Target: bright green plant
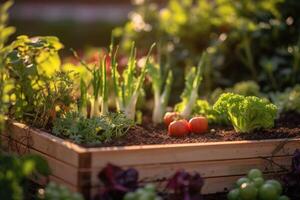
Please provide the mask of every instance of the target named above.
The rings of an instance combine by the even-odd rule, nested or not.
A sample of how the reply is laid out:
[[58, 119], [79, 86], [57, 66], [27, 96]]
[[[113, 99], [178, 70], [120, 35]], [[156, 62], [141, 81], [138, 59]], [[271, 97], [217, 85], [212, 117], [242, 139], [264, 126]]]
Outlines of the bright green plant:
[[60, 70], [60, 59], [57, 51], [62, 48], [62, 45], [56, 37], [41, 37], [29, 38], [26, 36], [19, 36], [15, 41], [5, 48], [4, 61], [5, 68], [9, 71], [8, 77], [14, 81], [14, 87], [11, 93], [9, 101], [12, 108], [9, 113], [13, 118], [24, 120], [37, 127], [47, 127], [59, 112], [63, 112], [73, 101], [71, 95], [73, 88], [73, 84], [68, 74]]
[[130, 127], [134, 125], [133, 120], [127, 119], [125, 115], [120, 113], [109, 113], [105, 115], [99, 117], [95, 117], [87, 118], [83, 116], [78, 113], [67, 113], [63, 118], [57, 118], [54, 122], [52, 130], [53, 134], [66, 138], [69, 138], [73, 140], [78, 143], [91, 144], [95, 144], [109, 141], [115, 138], [120, 137], [126, 134]]
[[288, 200], [290, 199], [286, 196], [282, 194], [283, 191], [281, 183], [275, 180], [265, 180], [263, 176], [263, 173], [258, 169], [251, 169], [248, 173], [246, 177], [242, 177], [236, 181], [235, 188], [230, 191], [227, 196], [227, 200], [238, 200], [240, 199], [245, 200]]
[[0, 199], [11, 200], [22, 200], [25, 195], [26, 187], [25, 189], [26, 183], [27, 178], [38, 175], [38, 174], [48, 176], [50, 173], [47, 162], [40, 157], [35, 155], [28, 155], [20, 157], [14, 155], [10, 155], [6, 154], [0, 152]]
[[274, 121], [277, 115], [277, 107], [273, 104], [268, 102], [267, 100], [252, 96], [245, 97], [245, 96], [235, 94], [231, 93], [222, 94], [215, 104], [214, 103], [213, 109], [217, 111], [221, 116], [226, 116], [229, 121], [230, 121], [234, 128], [238, 132], [249, 132], [253, 131], [257, 129], [268, 128], [272, 128], [274, 125]]
[[169, 70], [166, 78], [164, 78], [163, 71], [162, 63], [156, 63], [153, 61], [149, 63], [149, 75], [151, 78], [152, 84], [152, 88], [154, 95], [154, 105], [152, 117], [152, 121], [155, 123], [161, 123], [163, 119], [163, 117], [166, 111], [166, 107], [168, 106], [168, 103], [171, 91], [171, 88], [173, 80], [173, 75], [172, 71]]
[[[115, 30], [113, 34], [121, 36], [121, 50], [129, 51], [130, 47], [131, 41], [135, 41], [139, 49], [144, 49], [155, 41], [160, 41], [163, 45], [165, 55], [170, 54], [172, 71], [176, 77], [182, 75], [183, 67], [188, 66], [197, 62], [199, 58], [200, 52], [218, 43], [215, 54], [212, 57], [211, 77], [209, 82], [204, 81], [204, 88], [210, 88], [209, 84], [214, 86], [228, 87], [233, 84], [244, 79], [249, 79], [249, 74], [252, 79], [257, 81], [261, 85], [263, 90], [268, 91], [276, 89], [284, 89], [287, 85], [291, 87], [294, 83], [299, 83], [299, 50], [297, 42], [299, 37], [299, 22], [298, 24], [300, 3], [296, 0], [262, 0], [258, 1], [246, 0], [241, 1], [219, 0], [214, 1], [204, 0], [188, 1], [168, 0], [163, 7], [150, 1], [138, 1], [127, 22], [124, 26]], [[262, 67], [261, 63], [264, 57], [280, 59], [284, 61], [277, 68], [276, 64], [269, 66], [269, 71], [266, 71], [264, 66]], [[184, 79], [178, 79], [173, 85], [176, 89], [173, 93], [182, 88]]]
[[152, 184], [147, 184], [144, 188], [140, 188], [138, 189], [134, 192], [130, 192], [125, 195], [124, 200], [162, 200], [162, 198], [157, 195], [155, 186]]
[[193, 67], [187, 75], [185, 79], [186, 80], [185, 84], [185, 88], [181, 96], [182, 101], [178, 104], [175, 106], [175, 110], [181, 113], [179, 114], [187, 119], [192, 113], [193, 107], [194, 107], [198, 97], [198, 91], [202, 80], [203, 70], [205, 66], [206, 56], [206, 52], [204, 52], [201, 58], [197, 68]]
[[100, 59], [100, 67], [97, 69], [93, 69], [92, 72], [93, 76], [92, 80], [93, 94], [93, 101], [91, 105], [91, 116], [98, 117], [101, 115], [106, 115], [108, 112], [108, 85], [107, 81], [106, 62], [106, 57]]
[[59, 185], [53, 182], [50, 182], [46, 187], [44, 190], [39, 190], [39, 192], [38, 196], [40, 200], [84, 200], [81, 194], [72, 192], [62, 185]]
[[192, 111], [192, 116], [204, 116], [208, 119], [209, 123], [214, 124], [226, 124], [228, 123], [227, 119], [223, 116], [218, 114], [218, 112], [214, 110], [212, 105], [207, 101], [206, 100], [198, 99], [195, 104]]
[[12, 27], [7, 27], [8, 15], [8, 10], [12, 5], [12, 1], [8, 1], [1, 5], [0, 6], [0, 131], [1, 133], [2, 125], [3, 121], [5, 120], [5, 116], [7, 112], [8, 102], [9, 104], [8, 94], [13, 86], [12, 81], [8, 78], [7, 73], [8, 73], [4, 65], [3, 57], [6, 52], [6, 50], [5, 45], [9, 37], [14, 33], [15, 29]]
[[141, 70], [139, 75], [137, 74], [138, 68], [137, 70], [136, 55], [136, 50], [134, 42], [131, 47], [131, 51], [128, 60], [128, 65], [121, 75], [117, 70], [118, 65], [116, 61], [117, 50], [113, 53], [114, 49], [113, 48], [113, 44], [111, 44], [110, 53], [112, 60], [111, 64], [112, 68], [112, 75], [113, 85], [116, 101], [116, 106], [118, 111], [123, 113], [130, 119], [135, 119], [136, 109], [136, 104], [142, 88], [145, 78], [146, 74], [148, 70], [150, 55], [155, 44], [153, 44], [148, 52], [144, 65]]

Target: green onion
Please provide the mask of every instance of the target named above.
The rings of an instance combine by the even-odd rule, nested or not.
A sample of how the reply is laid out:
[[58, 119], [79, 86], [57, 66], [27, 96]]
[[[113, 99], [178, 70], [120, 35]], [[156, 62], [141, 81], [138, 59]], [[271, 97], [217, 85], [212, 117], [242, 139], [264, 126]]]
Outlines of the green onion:
[[176, 105], [175, 108], [176, 111], [180, 112], [181, 116], [187, 118], [191, 115], [193, 107], [195, 106], [196, 101], [198, 97], [198, 93], [199, 87], [202, 81], [203, 71], [205, 64], [206, 64], [207, 54], [205, 51], [202, 55], [197, 67], [198, 68], [193, 67], [187, 75], [185, 79], [186, 79], [185, 84], [185, 88], [181, 96], [182, 102]]
[[132, 43], [130, 55], [128, 62], [127, 69], [120, 75], [117, 69], [117, 63], [116, 61], [117, 49], [113, 55], [113, 44], [111, 44], [110, 53], [112, 60], [112, 76], [116, 101], [116, 106], [118, 111], [125, 114], [127, 118], [131, 119], [135, 119], [136, 108], [136, 104], [142, 88], [148, 68], [148, 65], [151, 52], [155, 44], [152, 45], [150, 49], [146, 58], [146, 61], [139, 76], [137, 74], [136, 51], [134, 43]]
[[78, 109], [82, 116], [87, 117], [87, 103], [88, 99], [87, 98], [88, 94], [87, 91], [87, 87], [83, 79], [81, 77], [80, 84], [80, 95], [82, 96], [80, 96]]
[[163, 68], [162, 63], [156, 64], [158, 63], [150, 63], [149, 66], [149, 73], [152, 80], [152, 88], [154, 95], [154, 106], [153, 110], [152, 119], [153, 123], [157, 124], [162, 122], [164, 113], [166, 112], [166, 108], [168, 104], [169, 99], [171, 90], [171, 86], [173, 81], [173, 76], [172, 71], [168, 71], [166, 80], [164, 81], [163, 77], [162, 68]]

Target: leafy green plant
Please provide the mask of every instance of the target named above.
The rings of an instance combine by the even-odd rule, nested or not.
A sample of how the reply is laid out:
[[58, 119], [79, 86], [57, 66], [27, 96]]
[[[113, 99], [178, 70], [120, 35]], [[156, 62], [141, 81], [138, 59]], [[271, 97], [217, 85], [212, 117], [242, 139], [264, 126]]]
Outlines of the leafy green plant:
[[125, 115], [120, 113], [109, 113], [105, 115], [99, 117], [95, 117], [87, 118], [83, 116], [78, 113], [72, 112], [74, 113], [67, 113], [64, 117], [58, 118], [54, 121], [52, 130], [53, 134], [66, 138], [69, 138], [73, 140], [78, 143], [91, 144], [95, 144], [109, 141], [116, 137], [120, 137], [126, 134], [130, 127], [134, 125], [133, 120], [127, 119]]
[[6, 43], [8, 39], [15, 31], [14, 27], [9, 27], [7, 26], [8, 16], [8, 9], [12, 6], [13, 2], [12, 1], [8, 1], [1, 5], [0, 6], [0, 133], [2, 128], [2, 124], [5, 119], [5, 114], [6, 116], [9, 101], [8, 97], [8, 93], [9, 93], [13, 86], [12, 81], [8, 78], [7, 73], [8, 73], [4, 65], [3, 57], [6, 52], [5, 47]]
[[72, 192], [62, 185], [59, 185], [53, 182], [50, 182], [46, 187], [45, 189], [39, 190], [39, 192], [38, 196], [40, 200], [84, 200], [81, 194]]
[[44, 128], [49, 125], [59, 112], [64, 112], [67, 106], [74, 102], [71, 96], [73, 88], [73, 83], [68, 74], [60, 70], [60, 59], [57, 51], [62, 48], [62, 45], [56, 37], [43, 37], [29, 38], [26, 36], [20, 36], [6, 48], [7, 52], [4, 56], [4, 64], [9, 73], [8, 77], [14, 81], [14, 87], [10, 94], [10, 107], [9, 114], [13, 117], [19, 120], [24, 120], [37, 127], [42, 127]]
[[233, 85], [233, 87], [225, 88], [226, 89], [216, 88], [210, 95], [210, 101], [214, 103], [215, 102], [216, 102], [219, 97], [224, 93], [228, 93], [228, 92], [237, 94], [245, 96], [255, 96], [259, 97], [263, 96], [260, 91], [260, 86], [254, 81], [242, 81]]
[[201, 58], [197, 68], [192, 68], [186, 77], [185, 88], [181, 96], [182, 101], [178, 104], [175, 106], [175, 110], [181, 113], [179, 114], [185, 118], [188, 118], [192, 113], [193, 108], [197, 100], [198, 96], [198, 92], [200, 84], [201, 84], [202, 78], [203, 69], [206, 62], [205, 63], [206, 57], [206, 52], [204, 52]]
[[284, 92], [280, 93], [280, 92], [270, 94], [272, 100], [278, 107], [280, 112], [293, 111], [300, 113], [300, 85], [296, 85], [292, 88], [287, 88]]
[[163, 119], [164, 114], [165, 114], [169, 99], [171, 91], [171, 88], [173, 80], [173, 75], [172, 71], [168, 71], [167, 76], [168, 77], [164, 78], [163, 71], [163, 67], [161, 61], [159, 62], [161, 63], [156, 63], [153, 61], [149, 63], [149, 74], [151, 78], [152, 84], [152, 88], [154, 95], [154, 107], [152, 117], [152, 121], [155, 123], [161, 123]]
[[231, 123], [237, 132], [249, 132], [253, 131], [257, 129], [266, 128], [270, 128], [274, 126], [274, 121], [277, 115], [277, 107], [273, 104], [268, 102], [267, 100], [252, 96], [245, 97], [241, 95], [230, 93], [222, 94], [215, 104], [214, 103], [213, 109], [217, 111], [221, 116], [225, 116]]
[[114, 49], [112, 43], [110, 49], [110, 53], [112, 60], [111, 64], [112, 68], [112, 72], [113, 86], [115, 94], [117, 111], [124, 113], [129, 119], [135, 119], [136, 108], [136, 104], [143, 85], [146, 74], [148, 70], [150, 55], [155, 44], [151, 46], [146, 57], [146, 60], [142, 69], [139, 75], [137, 75], [136, 50], [134, 43], [132, 43], [130, 55], [128, 61], [128, 65], [121, 75], [117, 70], [118, 65], [116, 61], [117, 50], [113, 53]]
[[218, 113], [218, 112], [213, 109], [213, 105], [211, 105], [208, 101], [200, 99], [199, 98], [196, 102], [192, 111], [192, 115], [195, 116], [204, 116], [208, 119], [209, 123], [216, 124], [226, 124], [228, 123], [226, 118]]
[[[250, 78], [260, 83], [264, 91], [271, 91], [277, 89], [283, 89], [287, 86], [292, 86], [300, 81], [299, 75], [299, 13], [300, 3], [296, 0], [263, 0], [254, 2], [249, 0], [239, 1], [222, 0], [218, 1], [201, 0], [191, 1], [168, 0], [163, 6], [157, 4], [152, 1], [138, 1], [127, 22], [123, 27], [115, 29], [114, 35], [119, 36], [121, 40], [121, 50], [129, 52], [131, 41], [136, 41], [137, 46], [143, 50], [155, 41], [161, 42], [165, 54], [170, 54], [172, 71], [176, 77], [182, 74], [183, 67], [197, 63], [200, 53], [212, 46], [217, 46], [216, 52], [212, 57], [212, 70], [211, 82], [204, 82], [204, 86], [210, 88], [205, 84], [211, 84], [215, 86], [228, 87], [241, 80]], [[277, 60], [281, 58], [284, 62], [279, 66], [275, 63], [266, 70], [262, 63], [265, 58]], [[178, 79], [172, 86], [176, 88], [175, 92], [182, 89], [183, 79]]]
[[20, 157], [14, 155], [4, 154], [0, 152], [0, 188], [1, 186], [0, 195], [0, 199], [11, 200], [21, 200], [25, 194], [26, 179], [31, 176], [44, 175], [48, 176], [50, 172], [48, 167], [47, 162], [40, 157], [35, 155], [28, 155]]

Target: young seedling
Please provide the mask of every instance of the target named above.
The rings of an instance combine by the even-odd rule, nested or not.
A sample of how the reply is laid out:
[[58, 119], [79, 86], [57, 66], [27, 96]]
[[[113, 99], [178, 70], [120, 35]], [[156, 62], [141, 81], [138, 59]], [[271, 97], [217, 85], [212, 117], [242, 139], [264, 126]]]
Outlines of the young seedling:
[[152, 45], [147, 55], [145, 63], [141, 71], [140, 75], [137, 75], [136, 51], [134, 43], [132, 44], [130, 56], [128, 62], [127, 69], [123, 71], [122, 75], [118, 72], [116, 58], [117, 52], [117, 48], [113, 55], [113, 42], [110, 48], [110, 56], [112, 59], [111, 65], [112, 67], [112, 73], [113, 85], [115, 94], [117, 111], [124, 113], [129, 119], [134, 119], [136, 111], [136, 104], [142, 88], [148, 68], [150, 55], [155, 44]]
[[85, 117], [89, 116], [88, 115], [87, 109], [88, 105], [88, 97], [87, 86], [83, 79], [84, 78], [81, 78], [80, 83], [80, 98], [78, 104], [78, 110], [81, 115]]
[[106, 115], [108, 112], [108, 92], [107, 88], [108, 86], [107, 81], [106, 62], [105, 63], [106, 57], [102, 58], [104, 59], [100, 59], [100, 66], [98, 69], [94, 69], [92, 72], [93, 76], [92, 82], [93, 92], [93, 101], [91, 105], [91, 116], [94, 117], [98, 117], [102, 115]]

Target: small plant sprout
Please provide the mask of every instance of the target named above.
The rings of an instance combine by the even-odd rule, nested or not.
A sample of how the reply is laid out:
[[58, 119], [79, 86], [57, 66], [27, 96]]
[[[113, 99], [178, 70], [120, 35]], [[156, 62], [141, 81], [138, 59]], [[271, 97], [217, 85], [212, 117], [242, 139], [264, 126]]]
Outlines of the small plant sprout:
[[178, 104], [175, 106], [175, 110], [179, 112], [182, 117], [187, 118], [191, 115], [193, 108], [196, 103], [198, 96], [198, 90], [203, 78], [202, 79], [203, 74], [203, 70], [206, 62], [207, 54], [205, 51], [202, 55], [198, 65], [197, 68], [193, 67], [187, 75], [185, 79], [185, 88], [181, 96], [182, 102]]
[[160, 123], [163, 121], [163, 117], [166, 111], [166, 107], [167, 107], [170, 95], [172, 83], [173, 81], [173, 75], [171, 70], [168, 71], [166, 79], [164, 81], [162, 70], [162, 64], [160, 63], [151, 62], [150, 64], [149, 62], [149, 73], [152, 80], [152, 87], [154, 95], [154, 107], [152, 116], [152, 120], [154, 124]]
[[83, 79], [84, 78], [81, 78], [80, 83], [80, 98], [78, 104], [78, 108], [79, 114], [80, 112], [82, 116], [87, 117], [88, 115], [87, 111], [88, 103], [88, 97], [87, 86]]
[[144, 82], [146, 74], [148, 70], [149, 62], [150, 55], [155, 44], [152, 45], [147, 55], [145, 63], [139, 75], [137, 75], [136, 49], [133, 42], [131, 49], [130, 57], [129, 57], [127, 69], [125, 69], [121, 75], [119, 73], [117, 69], [117, 65], [116, 58], [117, 50], [113, 53], [113, 43], [110, 49], [110, 53], [112, 60], [111, 64], [112, 68], [112, 76], [115, 95], [116, 101], [116, 106], [118, 111], [123, 113], [130, 119], [134, 119], [136, 111], [136, 104]]
[[108, 86], [107, 81], [106, 62], [106, 55], [104, 58], [100, 59], [100, 64], [99, 62], [100, 67], [92, 70], [93, 78], [92, 77], [93, 96], [93, 100], [91, 104], [91, 117], [98, 117], [102, 115], [106, 115], [108, 112], [108, 92], [107, 88]]

